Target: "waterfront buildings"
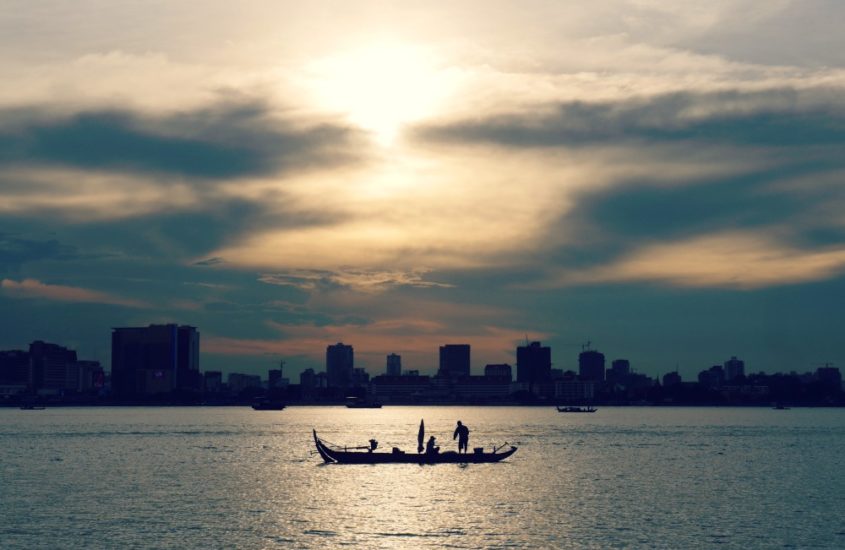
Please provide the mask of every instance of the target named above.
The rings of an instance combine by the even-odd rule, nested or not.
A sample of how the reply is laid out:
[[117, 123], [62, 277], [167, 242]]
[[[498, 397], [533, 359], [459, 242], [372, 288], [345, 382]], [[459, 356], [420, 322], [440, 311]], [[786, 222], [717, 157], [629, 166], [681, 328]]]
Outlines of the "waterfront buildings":
[[112, 333], [112, 383], [114, 395], [123, 398], [141, 397], [174, 392], [195, 392], [200, 390], [199, 358], [199, 334], [194, 326], [166, 324], [143, 327], [131, 327], [113, 328]]
[[64, 396], [99, 391], [105, 386], [105, 377], [99, 361], [78, 360], [76, 351], [59, 345], [38, 340], [31, 343], [27, 351], [21, 350], [0, 351], [0, 392], [4, 395], [14, 395], [25, 392], [43, 396]]
[[584, 381], [590, 381], [603, 382], [605, 375], [605, 356], [598, 351], [589, 349], [589, 343], [579, 355], [579, 378]]
[[439, 363], [438, 376], [445, 378], [454, 378], [470, 375], [470, 344], [447, 344], [439, 348]]
[[730, 360], [726, 361], [724, 364], [725, 381], [732, 382], [737, 378], [745, 376], [744, 367], [744, 362], [733, 355]]
[[350, 386], [352, 382], [354, 367], [354, 352], [352, 346], [341, 343], [327, 346], [326, 353], [326, 371], [329, 387], [346, 388]]
[[386, 356], [386, 376], [400, 376], [402, 371], [401, 364], [401, 356], [393, 353]]
[[547, 346], [542, 346], [540, 342], [535, 342], [522, 346], [518, 346], [516, 351], [517, 365], [517, 382], [526, 383], [530, 386], [547, 383], [551, 381], [551, 348]]
[[484, 375], [487, 377], [506, 379], [508, 382], [512, 382], [512, 367], [508, 364], [489, 364], [485, 366]]

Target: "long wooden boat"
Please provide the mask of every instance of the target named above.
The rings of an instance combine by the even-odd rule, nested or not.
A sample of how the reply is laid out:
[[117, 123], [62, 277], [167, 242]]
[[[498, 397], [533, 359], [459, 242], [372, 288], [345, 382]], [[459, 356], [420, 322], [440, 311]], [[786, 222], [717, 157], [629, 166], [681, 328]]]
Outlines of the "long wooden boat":
[[252, 408], [259, 411], [279, 411], [285, 409], [286, 405], [280, 402], [265, 400], [261, 400], [253, 403]]
[[383, 405], [380, 403], [347, 403], [346, 406], [347, 408], [358, 409], [364, 408], [367, 409], [380, 409]]
[[588, 406], [584, 407], [578, 406], [557, 406], [557, 411], [565, 413], [593, 413], [597, 411], [596, 407]]
[[396, 463], [419, 464], [462, 463], [490, 463], [499, 462], [509, 457], [516, 452], [517, 447], [512, 446], [507, 450], [500, 452], [497, 448], [492, 452], [477, 452], [462, 454], [453, 451], [448, 451], [440, 453], [407, 453], [394, 448], [392, 452], [376, 452], [365, 447], [357, 447], [352, 450], [336, 448], [329, 445], [319, 438], [314, 430], [313, 435], [317, 451], [326, 463], [337, 464], [375, 464]]

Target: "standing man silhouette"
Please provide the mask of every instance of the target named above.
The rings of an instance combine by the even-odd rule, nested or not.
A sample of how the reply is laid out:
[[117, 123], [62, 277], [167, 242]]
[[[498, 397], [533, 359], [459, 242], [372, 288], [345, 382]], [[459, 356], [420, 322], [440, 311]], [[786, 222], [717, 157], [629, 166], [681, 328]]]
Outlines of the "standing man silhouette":
[[459, 420], [457, 422], [457, 426], [454, 432], [453, 439], [458, 438], [458, 450], [459, 454], [462, 450], [465, 454], [467, 451], [468, 445], [469, 429]]

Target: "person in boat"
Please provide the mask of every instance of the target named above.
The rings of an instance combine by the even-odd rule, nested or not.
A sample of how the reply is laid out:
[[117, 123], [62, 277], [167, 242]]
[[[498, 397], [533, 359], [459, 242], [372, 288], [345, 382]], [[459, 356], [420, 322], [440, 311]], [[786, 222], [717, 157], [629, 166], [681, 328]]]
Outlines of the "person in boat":
[[429, 440], [427, 441], [426, 448], [426, 454], [435, 454], [439, 453], [439, 446], [435, 446], [436, 440], [434, 436], [430, 436]]
[[368, 449], [368, 452], [372, 452], [378, 447], [378, 443], [376, 439], [373, 438], [373, 439], [368, 440], [370, 445]]
[[468, 446], [469, 429], [459, 420], [457, 422], [457, 426], [454, 432], [453, 439], [458, 439], [458, 451], [460, 454], [462, 450], [466, 454]]

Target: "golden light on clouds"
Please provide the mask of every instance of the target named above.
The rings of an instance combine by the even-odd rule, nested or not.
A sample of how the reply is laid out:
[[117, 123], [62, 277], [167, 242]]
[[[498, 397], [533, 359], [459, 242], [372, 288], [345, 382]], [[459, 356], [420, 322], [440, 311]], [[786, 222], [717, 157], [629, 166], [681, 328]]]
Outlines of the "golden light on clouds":
[[138, 300], [128, 299], [108, 293], [90, 289], [68, 286], [47, 284], [34, 279], [26, 279], [19, 281], [4, 278], [0, 283], [0, 288], [6, 295], [22, 298], [39, 298], [54, 301], [89, 303], [94, 303], [123, 306], [133, 308], [146, 308], [150, 306]]
[[820, 251], [807, 251], [794, 248], [763, 235], [739, 232], [731, 232], [646, 247], [615, 263], [592, 270], [564, 275], [559, 280], [560, 285], [629, 281], [656, 281], [684, 287], [721, 287], [739, 289], [750, 289], [821, 280], [845, 271], [845, 249], [837, 248]]

